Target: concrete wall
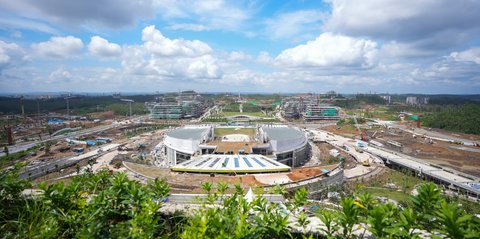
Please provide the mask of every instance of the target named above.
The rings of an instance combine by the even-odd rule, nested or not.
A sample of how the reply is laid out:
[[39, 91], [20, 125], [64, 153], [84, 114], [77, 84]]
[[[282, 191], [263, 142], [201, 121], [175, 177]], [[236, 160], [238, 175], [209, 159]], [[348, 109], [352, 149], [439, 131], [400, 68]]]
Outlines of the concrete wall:
[[[300, 188], [306, 188], [310, 194], [314, 194], [320, 192], [328, 186], [335, 185], [339, 185], [343, 184], [345, 180], [343, 170], [339, 167], [338, 167], [328, 173], [326, 177], [324, 175], [320, 175], [314, 178], [304, 180], [291, 183], [281, 184], [286, 187], [287, 191], [294, 191]], [[266, 192], [273, 186], [268, 187], [264, 187]]]

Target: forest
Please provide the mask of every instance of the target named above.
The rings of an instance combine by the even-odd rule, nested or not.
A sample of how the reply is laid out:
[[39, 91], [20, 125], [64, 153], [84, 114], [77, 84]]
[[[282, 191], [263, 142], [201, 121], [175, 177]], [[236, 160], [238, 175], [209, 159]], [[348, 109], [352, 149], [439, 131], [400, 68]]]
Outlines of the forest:
[[480, 134], [480, 126], [479, 122], [480, 116], [480, 104], [464, 104], [466, 105], [455, 106], [451, 105], [445, 106], [435, 112], [425, 115], [422, 120], [423, 125], [434, 128], [438, 128], [447, 130], [455, 132], [467, 133], [472, 134]]
[[[69, 106], [71, 114], [79, 114], [79, 115], [96, 112], [111, 111], [118, 115], [126, 115], [128, 111], [128, 107], [127, 103], [115, 98], [111, 96], [76, 96], [69, 99]], [[66, 111], [66, 100], [63, 98], [52, 98], [50, 99], [42, 99], [38, 100], [30, 99], [24, 99], [23, 102], [26, 115], [27, 114], [35, 114], [39, 111], [43, 113], [54, 111]], [[19, 98], [5, 97], [0, 97], [0, 112], [11, 114], [21, 114], [21, 104]], [[125, 98], [134, 100], [136, 102], [132, 106], [132, 114], [141, 114], [145, 113], [144, 102], [154, 100], [154, 95], [137, 95], [135, 96], [126, 96]]]
[[[431, 183], [421, 184], [417, 189], [418, 193], [399, 205], [391, 203], [381, 203], [369, 193], [354, 193], [344, 195], [339, 201], [339, 206], [326, 206], [318, 209], [314, 215], [307, 215], [303, 209], [307, 204], [308, 191], [302, 188], [292, 193], [287, 193], [284, 187], [277, 186], [272, 189], [272, 193], [280, 193], [289, 199], [284, 203], [271, 203], [261, 196], [250, 201], [244, 198], [244, 191], [238, 184], [233, 186], [222, 182], [215, 185], [206, 182], [202, 186], [208, 196], [204, 199], [199, 199], [198, 207], [192, 207], [183, 212], [166, 213], [160, 209], [168, 202], [169, 187], [163, 180], [155, 179], [144, 184], [129, 179], [126, 173], [112, 173], [105, 171], [86, 174], [72, 178], [68, 184], [60, 182], [50, 184], [42, 183], [36, 184], [27, 180], [19, 180], [18, 175], [21, 165], [15, 168], [0, 175], [0, 228], [3, 238], [368, 238], [369, 233], [377, 238], [419, 238], [421, 233], [426, 233], [436, 238], [478, 238], [480, 231], [480, 218], [466, 212], [458, 202], [444, 197], [441, 188]], [[308, 229], [313, 217], [318, 219], [325, 225], [315, 232]], [[25, 195], [21, 192], [33, 186], [39, 189], [39, 193]], [[215, 205], [216, 201], [220, 201], [220, 205]]]

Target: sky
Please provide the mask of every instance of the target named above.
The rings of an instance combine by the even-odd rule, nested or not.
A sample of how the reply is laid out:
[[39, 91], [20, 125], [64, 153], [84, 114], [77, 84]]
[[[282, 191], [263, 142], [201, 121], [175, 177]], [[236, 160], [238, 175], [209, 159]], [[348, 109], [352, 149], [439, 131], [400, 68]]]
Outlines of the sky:
[[343, 93], [375, 93], [480, 94], [480, 0], [315, 0], [249, 0], [203, 0], [195, 1], [173, 0], [87, 0], [77, 1], [53, 0], [0, 0], [0, 93], [45, 92], [169, 92], [181, 90], [196, 90], [200, 92], [263, 92], [267, 93], [322, 92], [333, 90]]

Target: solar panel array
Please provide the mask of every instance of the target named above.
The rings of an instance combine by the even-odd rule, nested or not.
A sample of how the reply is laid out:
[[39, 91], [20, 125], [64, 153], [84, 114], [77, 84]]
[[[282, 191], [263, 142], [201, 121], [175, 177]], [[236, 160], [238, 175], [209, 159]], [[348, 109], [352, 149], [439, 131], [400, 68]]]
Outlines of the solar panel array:
[[172, 167], [172, 171], [201, 172], [213, 172], [226, 173], [235, 172], [244, 173], [267, 172], [289, 171], [290, 167], [274, 160], [275, 159], [270, 159], [262, 155], [232, 155], [209, 155], [201, 155], [193, 158], [187, 161]]

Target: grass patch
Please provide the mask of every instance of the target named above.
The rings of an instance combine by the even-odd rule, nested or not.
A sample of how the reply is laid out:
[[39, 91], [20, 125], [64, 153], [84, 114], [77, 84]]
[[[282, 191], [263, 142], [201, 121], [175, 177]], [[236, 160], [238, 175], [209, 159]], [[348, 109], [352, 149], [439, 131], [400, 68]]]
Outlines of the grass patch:
[[232, 134], [237, 134], [254, 135], [255, 133], [255, 129], [251, 128], [215, 128], [214, 131], [215, 136], [222, 136]]
[[375, 196], [378, 196], [392, 199], [399, 202], [402, 201], [406, 201], [409, 197], [410, 195], [401, 191], [397, 191], [396, 189], [380, 188], [364, 188], [359, 191], [364, 192], [368, 192]]
[[[352, 189], [371, 193], [375, 196], [379, 196], [389, 198], [398, 201], [403, 201], [407, 200], [411, 192], [415, 186], [425, 181], [410, 174], [390, 169], [386, 169], [386, 172], [371, 179], [360, 183], [354, 183], [351, 188]], [[388, 184], [394, 184], [396, 188], [390, 188], [386, 186]]]
[[227, 117], [239, 115], [244, 115], [260, 117], [265, 117], [266, 115], [262, 112], [225, 112], [225, 111], [218, 114], [210, 116], [213, 117]]

